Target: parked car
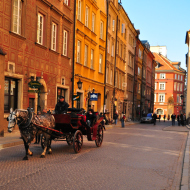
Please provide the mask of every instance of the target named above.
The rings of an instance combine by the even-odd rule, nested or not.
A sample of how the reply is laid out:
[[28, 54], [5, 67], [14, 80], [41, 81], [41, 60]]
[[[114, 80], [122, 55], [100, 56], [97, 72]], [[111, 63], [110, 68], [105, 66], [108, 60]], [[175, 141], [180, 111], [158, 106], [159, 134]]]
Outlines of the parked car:
[[147, 116], [143, 117], [142, 116], [140, 122], [143, 123], [153, 123], [152, 114], [153, 113], [148, 113]]

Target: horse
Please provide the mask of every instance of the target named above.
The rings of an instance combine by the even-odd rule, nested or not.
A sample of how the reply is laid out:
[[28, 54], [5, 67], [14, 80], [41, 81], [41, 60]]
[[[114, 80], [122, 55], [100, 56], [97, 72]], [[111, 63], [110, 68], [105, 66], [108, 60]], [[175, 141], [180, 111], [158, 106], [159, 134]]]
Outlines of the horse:
[[[27, 110], [23, 109], [17, 109], [14, 111], [10, 111], [10, 114], [7, 119], [9, 123], [8, 124], [8, 132], [12, 132], [16, 124], [19, 126], [20, 133], [24, 143], [26, 154], [23, 160], [28, 160], [28, 155], [31, 156], [34, 154], [30, 151], [29, 146], [37, 134], [38, 135], [42, 134], [44, 138], [44, 142], [43, 146], [44, 148], [42, 153], [40, 157], [45, 159], [46, 149], [50, 155], [52, 153], [51, 146], [51, 130], [48, 130], [47, 128], [54, 128], [55, 126], [55, 120], [54, 116], [50, 114], [38, 115], [34, 114], [32, 110], [33, 109], [28, 108]], [[45, 132], [44, 128], [46, 128]], [[39, 127], [42, 126], [44, 127]]]

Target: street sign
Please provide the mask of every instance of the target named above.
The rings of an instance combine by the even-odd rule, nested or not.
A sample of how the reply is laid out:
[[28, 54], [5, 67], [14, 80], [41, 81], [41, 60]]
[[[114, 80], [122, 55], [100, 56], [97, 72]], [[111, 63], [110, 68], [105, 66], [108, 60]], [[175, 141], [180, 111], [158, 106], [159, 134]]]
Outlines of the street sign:
[[73, 101], [80, 101], [80, 96], [78, 95], [73, 95]]
[[32, 88], [40, 88], [41, 87], [41, 83], [37, 81], [30, 81], [28, 84], [29, 87]]
[[98, 94], [96, 93], [90, 93], [90, 101], [98, 101]]

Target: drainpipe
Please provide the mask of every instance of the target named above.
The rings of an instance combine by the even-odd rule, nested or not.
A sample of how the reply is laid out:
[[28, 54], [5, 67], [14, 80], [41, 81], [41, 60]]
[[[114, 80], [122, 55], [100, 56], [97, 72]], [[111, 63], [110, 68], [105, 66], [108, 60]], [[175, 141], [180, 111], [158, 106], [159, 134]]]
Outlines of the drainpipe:
[[134, 122], [134, 105], [135, 107], [134, 102], [134, 98], [135, 94], [134, 96], [135, 88], [135, 76], [136, 62], [136, 56], [137, 46], [137, 42], [138, 36], [136, 36], [136, 45], [135, 50], [134, 63], [134, 72], [133, 85], [133, 101], [132, 114], [132, 119]]
[[142, 94], [143, 80], [143, 70], [144, 66], [143, 68], [144, 60], [144, 54], [145, 48], [144, 46], [143, 52], [142, 65], [142, 69], [141, 82], [141, 95], [140, 108], [140, 119], [142, 116]]
[[76, 0], [74, 2], [74, 22], [73, 37], [73, 70], [72, 75], [73, 73], [72, 78], [72, 107], [73, 109], [74, 100], [73, 102], [74, 88], [74, 72], [75, 58], [75, 35], [76, 21]]
[[115, 49], [115, 61], [114, 65], [115, 63], [114, 68], [114, 89], [113, 93], [114, 103], [114, 114], [116, 110], [115, 109], [115, 86], [116, 78], [115, 80], [116, 72], [116, 61], [117, 47], [117, 33], [118, 29], [117, 31], [118, 27], [118, 16], [117, 14], [116, 27], [116, 36]]
[[[108, 17], [109, 11], [109, 0], [107, 0], [107, 17], [106, 32], [106, 44], [105, 59], [105, 70], [104, 83], [105, 87], [104, 85], [104, 105], [105, 107], [106, 101], [105, 99], [107, 98], [105, 98], [106, 94], [106, 79], [107, 71], [106, 73], [107, 59], [107, 48], [108, 34], [107, 36], [108, 32], [108, 19], [109, 15]], [[106, 113], [104, 111], [104, 106], [103, 108], [103, 113]]]

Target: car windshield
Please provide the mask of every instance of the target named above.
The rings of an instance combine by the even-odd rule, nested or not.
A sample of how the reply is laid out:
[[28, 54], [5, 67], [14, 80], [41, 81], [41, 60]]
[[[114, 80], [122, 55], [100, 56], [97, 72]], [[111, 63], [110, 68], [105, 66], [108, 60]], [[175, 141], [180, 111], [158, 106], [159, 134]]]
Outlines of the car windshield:
[[147, 116], [148, 117], [152, 117], [152, 113], [148, 113]]

